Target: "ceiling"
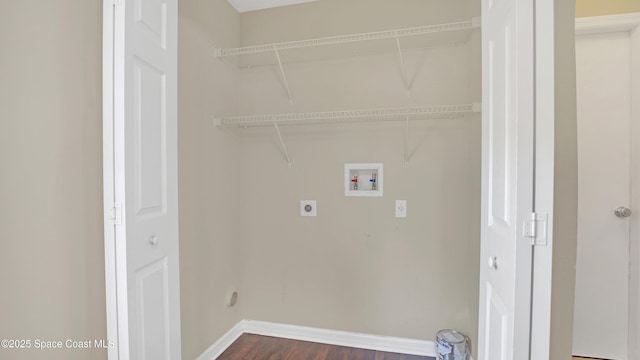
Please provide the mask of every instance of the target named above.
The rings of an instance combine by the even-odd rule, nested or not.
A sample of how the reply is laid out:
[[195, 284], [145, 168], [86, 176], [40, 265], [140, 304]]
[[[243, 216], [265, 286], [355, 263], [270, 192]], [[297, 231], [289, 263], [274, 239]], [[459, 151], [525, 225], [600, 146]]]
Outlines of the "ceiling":
[[241, 13], [250, 11], [283, 6], [316, 1], [318, 0], [227, 0], [237, 11]]

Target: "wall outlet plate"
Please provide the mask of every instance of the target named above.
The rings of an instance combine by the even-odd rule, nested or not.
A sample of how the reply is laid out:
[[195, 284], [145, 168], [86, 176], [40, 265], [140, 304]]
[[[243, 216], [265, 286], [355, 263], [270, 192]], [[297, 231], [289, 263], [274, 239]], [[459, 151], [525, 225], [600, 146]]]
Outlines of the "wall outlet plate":
[[407, 201], [405, 200], [396, 200], [395, 205], [395, 217], [398, 218], [406, 218], [407, 216]]
[[300, 215], [303, 216], [317, 216], [317, 209], [316, 200], [301, 200], [300, 205]]

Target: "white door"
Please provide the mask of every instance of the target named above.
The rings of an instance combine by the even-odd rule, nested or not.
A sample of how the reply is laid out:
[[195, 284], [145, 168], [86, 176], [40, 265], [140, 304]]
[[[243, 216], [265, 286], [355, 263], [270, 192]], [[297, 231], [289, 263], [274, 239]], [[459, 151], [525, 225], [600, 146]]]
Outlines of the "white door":
[[630, 34], [628, 31], [576, 36], [577, 79], [579, 184], [578, 233], [574, 321], [574, 354], [589, 357], [623, 360], [627, 360], [629, 320], [629, 261], [630, 219], [615, 216], [614, 209], [621, 207], [630, 208], [631, 122], [631, 62]]
[[[105, 204], [110, 215], [105, 223], [107, 272], [108, 337], [117, 340], [117, 349], [109, 352], [109, 359], [128, 360], [175, 360], [181, 357], [179, 296], [177, 166], [177, 0], [105, 0], [104, 49], [105, 105]], [[115, 277], [108, 274], [114, 269]]]
[[482, 36], [483, 108], [482, 131], [482, 186], [480, 308], [478, 352], [478, 360], [498, 360], [529, 359], [530, 333], [532, 251], [531, 240], [523, 235], [523, 224], [533, 214], [534, 144], [534, 101], [533, 0], [482, 0]]

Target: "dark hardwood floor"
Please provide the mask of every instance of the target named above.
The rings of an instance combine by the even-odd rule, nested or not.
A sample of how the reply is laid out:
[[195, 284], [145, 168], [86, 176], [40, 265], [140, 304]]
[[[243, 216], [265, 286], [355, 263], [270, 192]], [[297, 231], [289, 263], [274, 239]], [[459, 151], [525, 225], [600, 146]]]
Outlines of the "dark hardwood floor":
[[435, 358], [421, 356], [390, 353], [361, 349], [315, 343], [248, 334], [244, 334], [234, 342], [217, 360], [435, 360]]

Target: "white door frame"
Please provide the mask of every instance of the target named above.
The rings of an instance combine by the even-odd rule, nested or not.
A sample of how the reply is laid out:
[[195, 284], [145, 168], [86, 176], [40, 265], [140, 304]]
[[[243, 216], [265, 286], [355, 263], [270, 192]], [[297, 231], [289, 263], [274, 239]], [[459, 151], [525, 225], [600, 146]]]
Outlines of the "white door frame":
[[[636, 359], [640, 354], [640, 221], [640, 141], [636, 140], [640, 138], [640, 68], [631, 66], [632, 75], [631, 102], [632, 103], [631, 116], [631, 205], [634, 213], [631, 219], [630, 227], [629, 306], [629, 315], [628, 350], [629, 359]], [[580, 18], [576, 19], [576, 37], [581, 35], [598, 34], [613, 32], [630, 32], [631, 64], [640, 64], [640, 13]]]
[[535, 7], [535, 67], [536, 71], [535, 128], [536, 136], [535, 141], [534, 212], [549, 214], [547, 221], [547, 246], [534, 246], [532, 291], [531, 306], [530, 353], [529, 360], [550, 359], [551, 313], [551, 298], [552, 276], [554, 208], [555, 122], [555, 7], [554, 0], [537, 0]]
[[105, 257], [106, 311], [107, 319], [107, 339], [115, 345], [108, 347], [108, 359], [127, 359], [129, 351], [128, 313], [126, 308], [119, 308], [117, 303], [127, 303], [126, 283], [123, 290], [119, 292], [118, 278], [126, 279], [126, 262], [117, 262], [118, 258], [126, 259], [126, 246], [117, 247], [118, 237], [124, 238], [123, 234], [115, 226], [122, 222], [123, 210], [114, 208], [118, 194], [118, 183], [124, 182], [124, 174], [116, 168], [117, 161], [124, 162], [123, 146], [117, 146], [116, 141], [123, 141], [123, 136], [117, 136], [117, 131], [124, 131], [118, 128], [116, 119], [123, 114], [118, 114], [116, 110], [124, 108], [123, 97], [116, 94], [117, 81], [122, 78], [123, 69], [117, 61], [117, 57], [123, 57], [122, 48], [116, 45], [124, 42], [124, 28], [119, 22], [124, 18], [116, 13], [115, 0], [103, 0], [103, 170]]
[[116, 240], [115, 223], [110, 217], [115, 198], [115, 175], [114, 116], [114, 73], [115, 29], [114, 25], [115, 17], [113, 1], [103, 0], [103, 7], [103, 196], [104, 224], [105, 268], [106, 304], [107, 340], [115, 342], [115, 346], [111, 346], [107, 348], [108, 359], [118, 359], [119, 345], [117, 299], [117, 287]]

